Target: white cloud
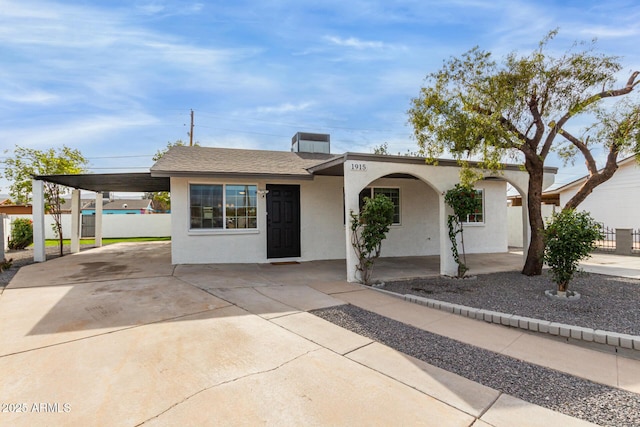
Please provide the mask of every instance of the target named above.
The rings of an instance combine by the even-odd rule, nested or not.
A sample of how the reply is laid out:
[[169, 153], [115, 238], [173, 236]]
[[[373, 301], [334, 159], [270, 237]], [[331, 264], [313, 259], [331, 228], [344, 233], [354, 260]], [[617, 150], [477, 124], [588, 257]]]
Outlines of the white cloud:
[[580, 29], [580, 33], [585, 35], [589, 37], [608, 38], [614, 38], [631, 37], [636, 36], [640, 34], [640, 28], [636, 25], [630, 27], [618, 26], [614, 27], [600, 26], [588, 27]]
[[327, 36], [326, 39], [332, 43], [339, 46], [343, 46], [350, 47], [358, 49], [368, 49], [372, 48], [377, 49], [385, 47], [383, 42], [377, 41], [365, 41], [352, 37], [346, 39], [334, 36]]
[[259, 114], [282, 114], [302, 111], [307, 109], [314, 104], [310, 102], [306, 102], [297, 104], [286, 103], [275, 106], [271, 106], [259, 107], [255, 110]]
[[49, 123], [31, 127], [27, 129], [13, 129], [0, 131], [0, 139], [7, 141], [19, 141], [19, 145], [36, 148], [49, 148], [55, 146], [66, 145], [76, 147], [87, 145], [93, 141], [100, 140], [129, 128], [150, 126], [159, 124], [159, 120], [152, 116], [142, 113], [133, 112], [119, 115], [104, 115], [86, 116], [80, 119], [61, 120], [55, 123]]

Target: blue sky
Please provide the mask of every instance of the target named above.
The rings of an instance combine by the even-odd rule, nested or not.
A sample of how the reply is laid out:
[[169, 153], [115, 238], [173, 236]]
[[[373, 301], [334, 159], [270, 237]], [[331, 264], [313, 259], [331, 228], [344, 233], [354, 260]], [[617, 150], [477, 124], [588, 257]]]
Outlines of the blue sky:
[[[604, 53], [624, 56], [621, 77], [625, 82], [630, 70], [640, 69], [640, 4], [637, 0], [589, 1], [513, 0], [395, 1], [327, 0], [320, 2], [277, 0], [253, 1], [52, 1], [0, 1], [0, 149], [12, 149], [15, 144], [42, 149], [64, 144], [79, 149], [90, 160], [92, 173], [146, 171], [152, 164], [151, 156], [169, 141], [188, 140], [190, 109], [195, 111], [194, 139], [206, 146], [289, 150], [291, 137], [298, 131], [331, 133], [333, 152], [371, 152], [373, 147], [387, 141], [391, 153], [415, 149], [406, 113], [411, 98], [417, 96], [425, 75], [438, 69], [444, 60], [478, 45], [500, 57], [512, 51], [530, 52], [548, 31], [559, 26], [560, 33], [552, 45], [563, 51], [575, 40], [598, 38], [598, 46]], [[565, 183], [586, 173], [579, 161], [574, 168], [562, 169], [556, 180]], [[8, 193], [7, 182], [0, 179], [0, 193]], [[552, 157], [548, 165], [563, 166]]]

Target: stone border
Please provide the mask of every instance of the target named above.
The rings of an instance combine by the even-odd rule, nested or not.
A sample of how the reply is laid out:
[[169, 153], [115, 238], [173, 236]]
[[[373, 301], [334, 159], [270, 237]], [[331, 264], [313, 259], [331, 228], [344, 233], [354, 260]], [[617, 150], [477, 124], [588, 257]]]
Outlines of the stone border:
[[407, 301], [439, 310], [490, 323], [561, 337], [627, 349], [640, 351], [640, 336], [631, 335], [564, 324], [487, 310], [460, 305], [408, 294], [403, 295], [380, 289], [375, 290]]

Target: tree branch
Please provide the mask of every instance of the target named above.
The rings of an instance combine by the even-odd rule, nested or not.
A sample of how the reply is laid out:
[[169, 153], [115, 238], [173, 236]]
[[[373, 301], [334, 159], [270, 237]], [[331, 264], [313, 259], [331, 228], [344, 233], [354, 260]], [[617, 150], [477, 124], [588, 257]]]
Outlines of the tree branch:
[[564, 129], [560, 129], [559, 133], [568, 140], [582, 153], [585, 158], [585, 162], [590, 175], [598, 174], [598, 169], [595, 161], [586, 143], [575, 137], [570, 133]]
[[571, 117], [585, 108], [603, 98], [614, 97], [625, 95], [631, 92], [640, 81], [634, 81], [640, 73], [640, 71], [634, 71], [623, 88], [611, 90], [604, 90], [592, 96], [581, 102], [574, 104], [560, 119], [553, 127], [547, 136], [540, 155], [544, 158], [550, 150], [554, 139], [558, 132]]
[[605, 167], [599, 171], [597, 170], [588, 177], [573, 197], [567, 202], [563, 208], [563, 210], [570, 209], [575, 209], [590, 194], [597, 186], [610, 179], [618, 168], [617, 159], [619, 152], [619, 147], [615, 144], [610, 144], [609, 151]]

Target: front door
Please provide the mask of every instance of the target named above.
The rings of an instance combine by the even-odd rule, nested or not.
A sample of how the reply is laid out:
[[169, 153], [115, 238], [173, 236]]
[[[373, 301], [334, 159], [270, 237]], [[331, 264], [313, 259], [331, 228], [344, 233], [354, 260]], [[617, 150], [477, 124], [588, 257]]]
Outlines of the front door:
[[267, 185], [267, 258], [274, 258], [300, 257], [300, 187], [297, 185]]

